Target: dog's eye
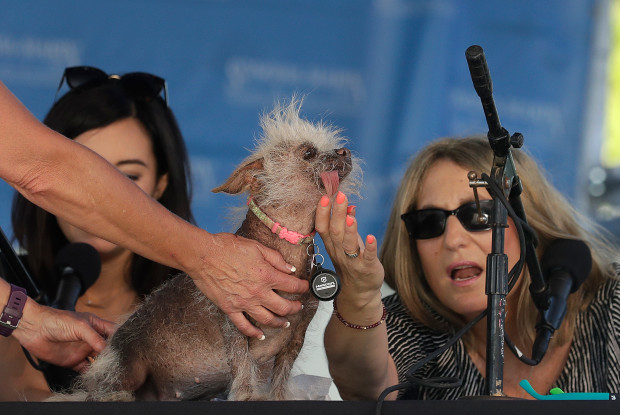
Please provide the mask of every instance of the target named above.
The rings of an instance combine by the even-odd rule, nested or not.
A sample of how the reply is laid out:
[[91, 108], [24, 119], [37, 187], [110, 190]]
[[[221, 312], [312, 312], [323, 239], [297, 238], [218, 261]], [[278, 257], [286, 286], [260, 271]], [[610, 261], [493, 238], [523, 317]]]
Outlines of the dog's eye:
[[317, 156], [317, 149], [313, 147], [308, 147], [304, 153], [303, 158], [305, 160], [309, 160]]

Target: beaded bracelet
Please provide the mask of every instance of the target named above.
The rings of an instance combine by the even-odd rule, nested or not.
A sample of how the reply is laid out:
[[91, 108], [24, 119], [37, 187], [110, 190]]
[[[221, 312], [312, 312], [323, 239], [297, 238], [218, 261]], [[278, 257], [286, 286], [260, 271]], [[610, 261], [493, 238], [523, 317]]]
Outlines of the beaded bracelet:
[[365, 326], [363, 326], [347, 322], [339, 313], [337, 307], [337, 302], [334, 298], [333, 305], [334, 313], [341, 323], [350, 328], [361, 330], [366, 330], [371, 329], [380, 325], [384, 322], [386, 318], [387, 312], [385, 305], [382, 303], [383, 310], [382, 315], [380, 320], [372, 324]]

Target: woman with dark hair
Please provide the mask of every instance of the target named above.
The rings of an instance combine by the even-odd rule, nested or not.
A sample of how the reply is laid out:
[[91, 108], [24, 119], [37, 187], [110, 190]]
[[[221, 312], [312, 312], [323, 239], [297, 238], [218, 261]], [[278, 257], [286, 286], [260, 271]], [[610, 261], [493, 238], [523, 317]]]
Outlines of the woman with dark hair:
[[[185, 146], [175, 118], [161, 92], [166, 93], [164, 79], [145, 73], [133, 73], [120, 76], [109, 76], [96, 68], [86, 67], [75, 67], [66, 69], [64, 77], [71, 89], [53, 105], [44, 121], [48, 127], [96, 152], [138, 185], [141, 189], [179, 217], [193, 223], [190, 207], [190, 186], [189, 165]], [[60, 250], [70, 243], [88, 243], [95, 248], [101, 258], [101, 272], [96, 280], [77, 301], [75, 308], [77, 312], [90, 312], [106, 320], [121, 322], [151, 290], [179, 271], [149, 260], [122, 247], [90, 234], [47, 212], [17, 193], [14, 199], [12, 221], [15, 235], [20, 245], [26, 252], [26, 265], [39, 288], [52, 298], [58, 290], [59, 276], [54, 268], [54, 262]], [[49, 390], [42, 381], [42, 376], [32, 368], [16, 342], [8, 337], [1, 342], [4, 373], [0, 395], [17, 393], [30, 399], [44, 396]], [[45, 369], [45, 376], [53, 389], [67, 385], [66, 375], [58, 379], [55, 371]]]
[[[71, 87], [74, 77], [84, 82], [71, 89], [54, 104], [44, 120], [44, 124], [68, 138], [73, 139], [100, 154], [139, 185], [151, 175], [160, 189], [153, 193], [154, 189], [142, 188], [169, 210], [187, 221], [194, 223], [190, 208], [191, 191], [189, 165], [185, 145], [174, 115], [160, 94], [164, 92], [165, 80], [149, 74], [133, 73], [120, 77], [96, 76], [102, 74], [98, 69], [87, 67], [66, 68], [65, 77]], [[12, 222], [15, 236], [20, 244], [28, 253], [27, 264], [35, 281], [50, 297], [55, 294], [58, 281], [53, 269], [54, 260], [60, 249], [70, 242], [93, 242], [96, 248], [105, 242], [98, 238], [84, 236], [75, 240], [68, 240], [70, 225], [30, 202], [17, 192], [13, 201]], [[144, 296], [176, 271], [138, 255], [132, 255], [128, 284], [137, 296]], [[126, 128], [111, 131], [106, 153], [117, 158], [112, 161], [96, 149], [106, 145], [98, 137], [111, 125], [119, 126], [122, 120]], [[130, 153], [132, 134], [145, 133], [148, 141], [141, 143], [146, 152]], [[99, 285], [95, 283], [82, 301], [92, 309]], [[102, 276], [106, 274], [106, 257], [102, 257]], [[145, 165], [146, 158], [154, 157], [152, 165]], [[101, 294], [109, 297], [115, 292], [108, 290]]]

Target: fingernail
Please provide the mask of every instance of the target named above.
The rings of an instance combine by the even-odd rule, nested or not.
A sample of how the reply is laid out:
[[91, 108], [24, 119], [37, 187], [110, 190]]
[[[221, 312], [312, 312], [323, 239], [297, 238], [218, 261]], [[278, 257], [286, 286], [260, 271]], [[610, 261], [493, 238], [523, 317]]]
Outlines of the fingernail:
[[328, 206], [329, 202], [329, 198], [328, 197], [324, 195], [321, 199], [320, 202], [321, 206], [325, 207]]
[[302, 303], [301, 305], [301, 310], [305, 309], [304, 308], [304, 306]]
[[337, 195], [336, 200], [338, 204], [342, 204], [345, 200], [345, 194], [339, 191]]
[[288, 320], [284, 325], [283, 328], [289, 328], [291, 324]]
[[350, 216], [347, 215], [346, 218], [346, 223], [348, 227], [349, 225], [349, 227], [353, 225], [354, 221], [354, 219]]
[[357, 205], [349, 205], [347, 208], [347, 214], [350, 214], [355, 210], [356, 206]]
[[262, 341], [266, 339], [264, 338], [266, 338], [264, 334], [261, 335], [257, 337], [258, 339], [258, 340]]
[[366, 239], [367, 243], [371, 244], [375, 242], [375, 237], [372, 235], [367, 235]]
[[289, 270], [290, 268], [290, 271], [294, 273], [295, 271], [296, 273], [296, 267], [292, 265], [288, 264], [287, 263]]

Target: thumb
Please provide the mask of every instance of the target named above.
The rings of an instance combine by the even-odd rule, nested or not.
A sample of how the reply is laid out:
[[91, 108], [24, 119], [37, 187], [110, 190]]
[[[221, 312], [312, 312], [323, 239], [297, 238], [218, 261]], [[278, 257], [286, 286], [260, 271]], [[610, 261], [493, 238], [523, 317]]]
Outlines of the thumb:
[[105, 338], [110, 338], [115, 332], [118, 327], [116, 323], [100, 318], [94, 315], [92, 315], [90, 323], [93, 328], [101, 335]]
[[364, 259], [370, 261], [374, 260], [377, 256], [378, 247], [376, 238], [374, 237], [375, 236], [370, 234], [366, 236], [366, 242], [365, 246]]
[[86, 342], [95, 352], [99, 353], [106, 347], [107, 343], [105, 339], [96, 331], [90, 327], [81, 331], [80, 336], [84, 342]]
[[85, 342], [97, 353], [101, 352], [106, 347], [107, 343], [106, 339], [114, 333], [115, 328], [115, 324], [90, 314], [88, 323], [86, 323], [78, 335]]

